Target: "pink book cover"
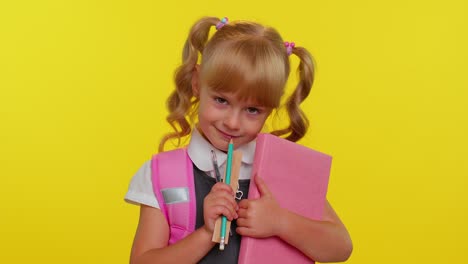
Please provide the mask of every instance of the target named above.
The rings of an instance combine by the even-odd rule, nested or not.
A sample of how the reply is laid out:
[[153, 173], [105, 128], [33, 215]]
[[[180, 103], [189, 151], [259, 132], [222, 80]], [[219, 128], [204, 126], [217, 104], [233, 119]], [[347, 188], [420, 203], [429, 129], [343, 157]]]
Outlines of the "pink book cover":
[[[314, 220], [321, 220], [325, 204], [332, 158], [330, 156], [270, 134], [260, 134], [257, 138], [255, 154], [248, 198], [253, 199], [259, 198], [260, 195], [253, 178], [256, 174], [263, 179], [281, 207], [286, 208], [291, 211]], [[255, 263], [292, 263], [296, 264], [307, 263], [315, 263], [301, 252], [277, 237], [259, 239], [248, 237], [242, 237], [238, 263], [244, 264]]]

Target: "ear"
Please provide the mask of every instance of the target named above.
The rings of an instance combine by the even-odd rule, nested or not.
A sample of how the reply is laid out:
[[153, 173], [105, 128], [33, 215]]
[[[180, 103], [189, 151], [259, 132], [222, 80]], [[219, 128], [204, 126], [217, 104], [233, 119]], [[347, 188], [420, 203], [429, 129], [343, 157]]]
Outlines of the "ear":
[[191, 79], [192, 91], [193, 95], [198, 98], [200, 93], [200, 89], [199, 72], [200, 72], [199, 69], [200, 68], [198, 64], [197, 65], [196, 64], [192, 73], [192, 81]]

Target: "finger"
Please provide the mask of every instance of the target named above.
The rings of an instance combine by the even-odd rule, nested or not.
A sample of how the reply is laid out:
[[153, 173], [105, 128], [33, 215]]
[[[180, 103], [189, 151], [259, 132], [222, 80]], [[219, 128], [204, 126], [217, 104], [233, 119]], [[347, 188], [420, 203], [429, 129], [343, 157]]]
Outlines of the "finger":
[[238, 218], [236, 221], [238, 227], [248, 227], [246, 228], [250, 227], [250, 221], [248, 219], [242, 218]]
[[245, 227], [237, 227], [236, 229], [236, 233], [237, 233], [242, 236], [252, 236], [253, 232], [249, 229], [251, 228]]
[[227, 192], [233, 195], [234, 193], [234, 192], [231, 186], [221, 182], [216, 183], [212, 188], [212, 191], [218, 191], [222, 190]]
[[216, 203], [210, 203], [204, 204], [204, 210], [203, 210], [207, 217], [214, 219], [219, 217], [223, 215], [225, 216], [231, 221], [238, 218], [238, 215], [235, 209], [231, 207], [229, 202], [223, 201], [219, 201]]
[[234, 201], [235, 201], [235, 196], [231, 193], [225, 190], [218, 190], [220, 189], [212, 191], [206, 196], [217, 197], [228, 197]]
[[241, 218], [248, 218], [248, 211], [246, 209], [242, 209], [242, 208], [238, 210], [237, 213], [238, 217]]
[[224, 192], [222, 192], [215, 194], [213, 199], [215, 200], [219, 199], [223, 199], [229, 202], [232, 207], [236, 210], [238, 209], [238, 205], [236, 201], [234, 196], [228, 193], [223, 191]]
[[221, 216], [223, 215], [230, 221], [231, 221], [237, 217], [237, 214], [234, 213], [226, 207], [221, 205], [216, 205], [211, 208], [211, 211], [208, 211], [209, 213], [210, 218], [216, 219]]
[[242, 200], [238, 203], [238, 207], [241, 208], [247, 209], [249, 206], [249, 201], [248, 199], [244, 199]]
[[233, 207], [236, 208], [237, 208], [237, 203], [233, 194], [228, 192], [225, 190], [221, 190], [217, 189], [219, 190], [214, 190], [209, 193], [205, 198], [204, 200], [207, 201], [215, 201], [219, 199], [225, 199], [229, 200]]
[[207, 201], [208, 202], [204, 205], [208, 207], [207, 208], [211, 207], [215, 207], [220, 206], [225, 207], [230, 213], [233, 217], [237, 218], [237, 214], [238, 215], [236, 211], [237, 204], [228, 197], [219, 197], [219, 198]]
[[266, 196], [271, 196], [271, 193], [263, 179], [257, 175], [253, 178], [255, 178], [255, 184], [256, 184], [259, 191], [261, 195], [261, 197]]

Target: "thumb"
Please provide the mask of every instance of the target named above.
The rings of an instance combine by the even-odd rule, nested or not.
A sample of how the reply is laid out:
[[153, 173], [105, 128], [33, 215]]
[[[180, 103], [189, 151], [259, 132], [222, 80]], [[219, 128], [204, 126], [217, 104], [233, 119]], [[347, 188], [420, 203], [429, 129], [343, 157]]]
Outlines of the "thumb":
[[256, 184], [259, 191], [261, 195], [261, 197], [267, 196], [271, 196], [271, 193], [263, 179], [257, 175], [253, 178], [255, 179], [255, 184]]

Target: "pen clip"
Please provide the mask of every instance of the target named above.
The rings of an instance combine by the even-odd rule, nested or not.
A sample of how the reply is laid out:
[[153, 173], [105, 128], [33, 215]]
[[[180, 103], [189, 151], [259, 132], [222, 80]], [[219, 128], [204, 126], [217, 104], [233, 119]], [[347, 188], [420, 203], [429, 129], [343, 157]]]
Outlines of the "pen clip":
[[214, 172], [216, 181], [218, 182], [222, 182], [217, 161], [217, 157], [215, 152], [212, 148], [211, 150], [211, 156]]

